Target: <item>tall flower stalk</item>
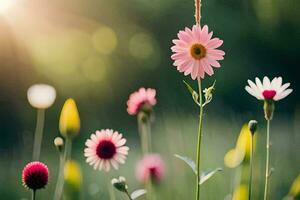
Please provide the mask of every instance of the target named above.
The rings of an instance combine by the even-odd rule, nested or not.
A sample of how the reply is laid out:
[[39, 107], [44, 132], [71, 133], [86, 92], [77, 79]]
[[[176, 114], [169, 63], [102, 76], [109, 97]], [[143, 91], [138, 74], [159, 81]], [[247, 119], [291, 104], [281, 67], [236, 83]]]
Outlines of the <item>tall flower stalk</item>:
[[267, 122], [267, 127], [266, 150], [266, 164], [265, 177], [264, 196], [264, 200], [268, 200], [268, 190], [270, 182], [269, 181], [272, 172], [269, 165], [270, 165], [270, 123], [273, 118], [275, 107], [275, 102], [285, 98], [294, 90], [287, 88], [291, 85], [288, 83], [282, 84], [282, 77], [275, 77], [271, 82], [268, 77], [264, 76], [262, 83], [258, 78], [255, 79], [255, 83], [248, 79], [249, 86], [244, 87], [248, 93], [255, 97], [259, 100], [264, 100], [264, 112], [265, 118]]
[[[212, 38], [213, 33], [209, 31], [207, 24], [201, 27], [201, 0], [195, 0], [195, 24], [191, 29], [186, 27], [185, 29], [178, 32], [178, 39], [172, 40], [174, 44], [171, 48], [173, 53], [171, 57], [174, 61], [173, 65], [177, 68], [178, 71], [184, 73], [184, 75], [190, 75], [193, 80], [197, 79], [198, 85], [198, 92], [194, 91], [190, 85], [184, 81], [194, 101], [199, 107], [199, 116], [198, 137], [197, 142], [196, 165], [193, 160], [185, 156], [181, 156], [176, 154], [174, 155], [188, 164], [193, 170], [196, 176], [196, 200], [200, 200], [200, 185], [202, 184], [220, 169], [220, 167], [208, 173], [201, 174], [201, 144], [203, 135], [202, 133], [204, 108], [212, 99], [212, 93], [214, 89], [214, 85], [202, 91], [201, 79], [204, 79], [206, 74], [212, 76], [214, 73], [213, 67], [217, 68], [221, 67], [219, 61], [224, 59], [225, 52], [217, 48], [223, 44], [223, 41], [218, 38]], [[202, 92], [204, 92], [204, 99], [202, 93]]]
[[37, 119], [35, 133], [34, 138], [33, 155], [33, 160], [39, 160], [40, 156], [41, 147], [42, 143], [43, 133], [45, 117], [45, 109], [37, 109]]
[[151, 88], [143, 88], [143, 87], [136, 91], [131, 94], [130, 94], [129, 98], [127, 102], [127, 110], [128, 114], [137, 116], [138, 131], [140, 135], [141, 146], [143, 154], [144, 155], [152, 151], [151, 146], [151, 127], [152, 109], [155, 104], [156, 106], [156, 90]]
[[[202, 79], [198, 78], [199, 100], [199, 121], [198, 134], [197, 151], [197, 157], [196, 161], [197, 167], [197, 172], [198, 172], [196, 180], [196, 200], [199, 200], [200, 198], [200, 173], [199, 175], [201, 164], [201, 148], [202, 136], [203, 116], [203, 104], [202, 93], [201, 80]], [[200, 12], [199, 13], [200, 15]]]
[[46, 84], [34, 84], [28, 89], [27, 94], [27, 99], [31, 106], [37, 109], [37, 119], [34, 137], [33, 152], [33, 160], [39, 160], [40, 156], [41, 149], [43, 136], [44, 123], [45, 119], [45, 110], [51, 106], [54, 102], [56, 98], [56, 93], [55, 88], [51, 86]]
[[[138, 133], [139, 131], [140, 140], [142, 151], [142, 153], [144, 157], [151, 152], [152, 152], [151, 141], [151, 125], [153, 106], [156, 105], [156, 90], [151, 88], [147, 88], [147, 89], [142, 87], [137, 91], [131, 93], [127, 102], [127, 110], [128, 114], [133, 115], [137, 115]], [[147, 191], [147, 199], [155, 199], [155, 197], [153, 193], [153, 184], [151, 178], [150, 178], [145, 182], [148, 193]]]
[[270, 169], [269, 165], [270, 161], [269, 155], [270, 157], [270, 120], [267, 120], [267, 133], [266, 150], [266, 164], [265, 175], [265, 179], [264, 196], [264, 200], [267, 200], [268, 199], [268, 195], [269, 179], [271, 174], [270, 173]]
[[151, 116], [143, 112], [139, 112], [137, 118], [138, 128], [140, 136], [142, 151], [144, 155], [152, 151], [151, 142], [151, 125], [150, 118]]
[[257, 123], [259, 123], [255, 120], [251, 120], [250, 122], [249, 120], [248, 126], [251, 133], [250, 146], [250, 170], [249, 187], [248, 196], [249, 198], [247, 199], [251, 200], [252, 196], [252, 187], [253, 171], [253, 166], [254, 150], [254, 135], [257, 129]]
[[80, 119], [79, 114], [76, 103], [73, 99], [69, 98], [65, 102], [62, 109], [59, 121], [59, 128], [61, 135], [65, 138], [65, 142], [64, 151], [63, 155], [60, 154], [60, 163], [57, 182], [54, 196], [54, 200], [60, 200], [62, 197], [64, 186], [64, 169], [66, 161], [70, 160], [71, 158], [72, 144], [72, 140], [79, 134], [80, 128]]

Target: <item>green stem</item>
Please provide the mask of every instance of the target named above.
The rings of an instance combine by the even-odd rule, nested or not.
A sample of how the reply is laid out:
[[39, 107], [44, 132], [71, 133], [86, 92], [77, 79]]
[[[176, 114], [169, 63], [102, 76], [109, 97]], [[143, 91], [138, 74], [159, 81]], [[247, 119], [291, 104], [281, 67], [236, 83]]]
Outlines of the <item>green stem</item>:
[[44, 124], [45, 116], [45, 110], [43, 109], [38, 109], [37, 112], [37, 119], [35, 133], [34, 138], [33, 155], [33, 160], [39, 160], [40, 156], [41, 147], [43, 135]]
[[253, 146], [254, 148], [253, 142], [254, 144], [253, 138], [254, 140], [253, 134], [251, 134], [251, 148], [250, 163], [250, 173], [249, 186], [249, 190], [248, 194], [249, 196], [249, 200], [251, 200], [252, 194], [252, 182], [253, 170], [253, 166], [254, 150]]
[[112, 200], [116, 200], [116, 199], [113, 188], [111, 184], [109, 175], [107, 172], [105, 175], [107, 184], [107, 188], [109, 193], [109, 199]]
[[133, 200], [130, 195], [128, 191], [126, 190], [125, 192], [129, 199], [129, 200]]
[[203, 110], [202, 103], [203, 105], [202, 94], [201, 80], [202, 79], [198, 78], [198, 82], [199, 96], [200, 112], [199, 117], [198, 137], [197, 150], [197, 180], [196, 185], [197, 183], [196, 190], [196, 200], [199, 200], [200, 198], [200, 170], [201, 158], [200, 160], [201, 154], [201, 148], [202, 134], [202, 130], [203, 114]]
[[64, 156], [60, 155], [60, 163], [58, 175], [57, 182], [54, 195], [54, 200], [59, 200], [61, 199], [62, 191], [63, 193], [64, 179], [64, 165], [65, 163]]
[[151, 138], [151, 134], [150, 119], [148, 115], [143, 112], [139, 112], [138, 115], [138, 127], [140, 136], [142, 151], [144, 155], [150, 152], [151, 150], [151, 141], [150, 143]]
[[72, 139], [68, 138], [66, 138], [66, 141], [65, 148], [63, 156], [61, 154], [60, 157], [60, 164], [59, 169], [57, 182], [55, 191], [54, 196], [54, 200], [61, 200], [63, 192], [64, 186], [64, 168], [66, 161], [70, 159], [71, 155], [72, 141]]
[[264, 196], [264, 200], [267, 200], [268, 198], [268, 194], [269, 178], [270, 173], [269, 170], [269, 157], [270, 141], [270, 120], [267, 120], [267, 133], [266, 150], [266, 164], [265, 181]]
[[35, 200], [36, 198], [36, 190], [32, 190], [32, 200]]

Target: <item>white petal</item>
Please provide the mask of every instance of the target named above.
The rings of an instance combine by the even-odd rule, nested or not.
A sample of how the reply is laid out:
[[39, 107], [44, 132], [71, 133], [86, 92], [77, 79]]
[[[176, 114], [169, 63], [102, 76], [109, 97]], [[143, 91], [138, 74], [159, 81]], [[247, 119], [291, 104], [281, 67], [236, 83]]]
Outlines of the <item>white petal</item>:
[[126, 139], [124, 138], [120, 140], [119, 140], [116, 145], [118, 147], [122, 146], [126, 143]]
[[271, 85], [269, 78], [265, 76], [263, 79], [263, 85], [264, 89], [270, 89], [270, 83]]
[[254, 91], [253, 88], [248, 87], [250, 86], [246, 86], [245, 89], [247, 92], [258, 99], [259, 99], [259, 94], [258, 96], [257, 91]]
[[290, 86], [290, 83], [286, 83], [280, 87], [276, 92], [279, 94], [283, 92], [285, 90]]
[[98, 167], [100, 163], [100, 160], [96, 160], [98, 161], [94, 164], [94, 169], [95, 171]]
[[113, 159], [110, 160], [113, 167], [117, 170], [118, 170], [118, 163]]
[[278, 77], [277, 79], [277, 83], [275, 87], [275, 91], [276, 91], [281, 87], [282, 83], [282, 77]]
[[261, 93], [264, 89], [262, 84], [259, 78], [256, 77], [255, 79], [257, 87], [260, 92]]
[[282, 99], [289, 95], [293, 90], [292, 89], [288, 89], [284, 91], [277, 96], [277, 94], [274, 98], [274, 100], [276, 100], [277, 101]]
[[273, 80], [271, 82], [270, 89], [275, 90], [278, 78], [277, 77], [273, 78]]

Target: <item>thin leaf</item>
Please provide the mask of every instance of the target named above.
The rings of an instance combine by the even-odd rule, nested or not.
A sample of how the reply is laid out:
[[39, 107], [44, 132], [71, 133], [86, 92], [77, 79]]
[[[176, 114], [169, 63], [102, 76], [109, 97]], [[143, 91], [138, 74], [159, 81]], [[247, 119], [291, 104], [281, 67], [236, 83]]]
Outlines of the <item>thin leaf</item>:
[[148, 192], [144, 189], [137, 189], [139, 190], [135, 190], [135, 191], [131, 193], [131, 199], [133, 199], [134, 200], [147, 193]]
[[194, 92], [195, 92], [191, 86], [190, 86], [184, 79], [183, 82], [190, 93], [192, 96]]
[[190, 158], [185, 156], [177, 155], [179, 154], [174, 154], [175, 157], [180, 159], [186, 163], [193, 171], [196, 175], [197, 173], [196, 165], [195, 162]]
[[187, 82], [183, 80], [183, 82], [185, 85], [187, 89], [190, 93], [194, 101], [197, 105], [199, 105], [198, 98], [199, 100], [199, 95]]
[[216, 174], [214, 173], [216, 173], [223, 170], [222, 168], [216, 168], [215, 170], [203, 173], [200, 178], [200, 182], [199, 184], [201, 185], [209, 179], [214, 175]]

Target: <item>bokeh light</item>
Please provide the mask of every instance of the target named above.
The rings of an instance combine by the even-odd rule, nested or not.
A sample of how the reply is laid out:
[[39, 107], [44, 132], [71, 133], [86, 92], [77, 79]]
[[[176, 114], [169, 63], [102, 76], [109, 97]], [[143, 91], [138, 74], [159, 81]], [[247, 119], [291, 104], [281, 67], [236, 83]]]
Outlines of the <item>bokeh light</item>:
[[154, 52], [153, 41], [152, 37], [148, 34], [144, 33], [137, 33], [130, 38], [129, 45], [129, 50], [133, 57], [140, 59], [146, 59], [150, 57]]
[[98, 56], [90, 56], [82, 63], [81, 68], [82, 71], [84, 76], [89, 80], [93, 82], [98, 82], [104, 80], [105, 77], [107, 72], [107, 67], [112, 67], [108, 60], [103, 58], [101, 58]]
[[111, 54], [115, 49], [117, 46], [117, 41], [118, 43], [116, 32], [115, 34], [114, 30], [107, 26], [102, 26], [99, 28], [93, 33], [92, 38], [92, 42], [94, 46], [94, 47], [98, 52], [102, 54], [107, 55]]

